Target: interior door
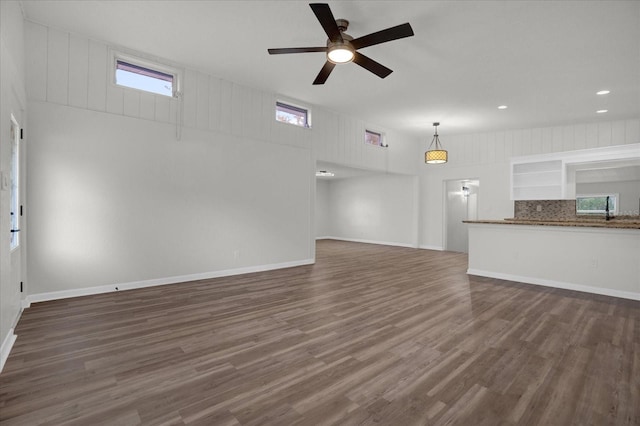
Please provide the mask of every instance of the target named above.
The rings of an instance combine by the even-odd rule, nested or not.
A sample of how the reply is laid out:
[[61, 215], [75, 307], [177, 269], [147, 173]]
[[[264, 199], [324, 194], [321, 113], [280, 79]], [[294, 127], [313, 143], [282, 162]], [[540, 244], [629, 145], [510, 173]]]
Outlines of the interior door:
[[21, 135], [20, 126], [16, 117], [12, 113], [11, 118], [11, 163], [9, 188], [10, 194], [10, 230], [11, 234], [10, 245], [11, 283], [10, 292], [13, 300], [20, 300], [20, 293], [22, 289], [22, 280], [24, 241], [24, 233], [22, 213], [22, 201], [24, 198], [24, 185], [22, 161], [21, 148]]

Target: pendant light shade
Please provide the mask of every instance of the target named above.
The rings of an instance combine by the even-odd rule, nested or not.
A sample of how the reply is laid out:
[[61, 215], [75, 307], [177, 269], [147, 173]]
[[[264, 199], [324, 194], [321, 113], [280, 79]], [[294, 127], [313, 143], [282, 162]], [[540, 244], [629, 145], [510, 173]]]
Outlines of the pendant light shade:
[[432, 141], [428, 149], [425, 153], [425, 164], [440, 164], [448, 162], [448, 152], [442, 148], [437, 131], [437, 126], [441, 123], [433, 123], [435, 129], [435, 133]]
[[436, 149], [438, 150], [430, 150], [425, 153], [425, 163], [430, 164], [440, 164], [448, 162], [448, 152], [445, 150]]

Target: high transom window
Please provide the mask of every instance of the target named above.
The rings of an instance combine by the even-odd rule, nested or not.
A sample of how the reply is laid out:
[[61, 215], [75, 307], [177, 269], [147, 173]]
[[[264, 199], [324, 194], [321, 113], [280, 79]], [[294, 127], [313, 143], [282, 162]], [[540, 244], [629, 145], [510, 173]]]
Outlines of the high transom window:
[[381, 133], [373, 132], [375, 131], [365, 130], [365, 143], [371, 145], [379, 146], [383, 146], [382, 143], [383, 138]]
[[310, 127], [309, 118], [309, 113], [307, 109], [300, 107], [280, 102], [276, 102], [276, 115], [275, 117], [277, 121], [286, 123], [291, 124], [302, 127]]
[[114, 54], [114, 81], [116, 85], [122, 86], [164, 96], [171, 97], [175, 96], [178, 91], [178, 78], [179, 76], [177, 71], [163, 65], [157, 64], [144, 60], [118, 54]]
[[365, 128], [365, 133], [364, 138], [365, 144], [376, 146], [384, 147], [388, 146], [383, 133], [378, 132], [366, 129]]

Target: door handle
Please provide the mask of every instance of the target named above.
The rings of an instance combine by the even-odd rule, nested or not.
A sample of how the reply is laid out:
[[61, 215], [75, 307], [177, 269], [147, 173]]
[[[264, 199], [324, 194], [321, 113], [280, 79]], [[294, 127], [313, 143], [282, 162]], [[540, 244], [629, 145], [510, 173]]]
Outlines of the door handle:
[[9, 232], [13, 233], [18, 232], [21, 230], [19, 229], [10, 229], [12, 230]]

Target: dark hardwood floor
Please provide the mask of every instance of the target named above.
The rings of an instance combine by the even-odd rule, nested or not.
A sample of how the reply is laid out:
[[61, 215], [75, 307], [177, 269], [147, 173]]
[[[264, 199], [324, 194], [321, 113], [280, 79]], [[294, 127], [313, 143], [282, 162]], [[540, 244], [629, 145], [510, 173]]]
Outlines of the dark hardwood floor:
[[640, 425], [640, 302], [468, 276], [466, 255], [461, 254], [325, 240], [317, 243], [317, 264], [310, 266], [35, 304], [24, 312], [16, 331], [18, 338], [0, 378], [0, 425], [184, 425], [517, 425]]

